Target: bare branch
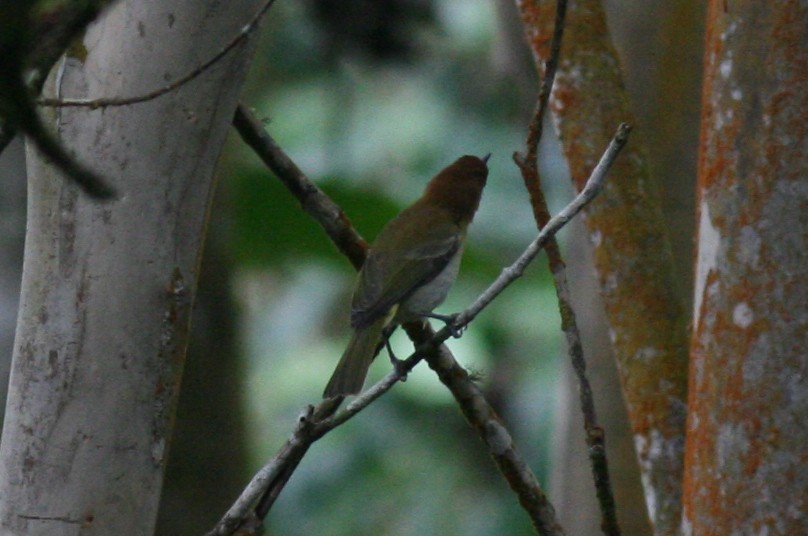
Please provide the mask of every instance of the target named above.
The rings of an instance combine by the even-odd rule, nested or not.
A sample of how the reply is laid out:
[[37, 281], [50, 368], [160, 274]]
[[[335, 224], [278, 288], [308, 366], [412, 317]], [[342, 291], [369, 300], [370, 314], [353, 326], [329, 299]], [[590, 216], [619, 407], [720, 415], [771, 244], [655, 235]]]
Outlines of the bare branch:
[[528, 514], [538, 534], [549, 536], [562, 536], [564, 532], [557, 519], [554, 508], [545, 494], [535, 476], [514, 444], [512, 436], [480, 390], [463, 367], [458, 364], [445, 345], [440, 343], [442, 330], [424, 345], [419, 346], [417, 352], [423, 353], [428, 364], [437, 374], [442, 383], [450, 390], [467, 420], [487, 447], [500, 472], [516, 495], [523, 508]]
[[[25, 54], [26, 85], [35, 94], [40, 93], [48, 72], [54, 64], [62, 55], [68, 46], [112, 1], [108, 0], [98, 0], [78, 3], [64, 3], [48, 7], [50, 11], [40, 12], [29, 25], [29, 38], [26, 40], [20, 37], [31, 50]], [[0, 155], [16, 135], [18, 128], [5, 117], [0, 117]]]
[[[35, 50], [35, 39], [43, 36], [34, 33], [32, 26], [35, 25], [33, 5], [29, 2], [4, 4], [3, 16], [0, 20], [0, 101], [0, 151], [8, 143], [17, 131], [23, 132], [52, 163], [70, 179], [77, 183], [87, 194], [98, 199], [109, 199], [114, 197], [115, 191], [101, 176], [75, 160], [46, 127], [37, 113], [29, 88], [25, 80], [30, 66], [25, 62]], [[32, 70], [36, 73], [38, 64], [44, 64], [47, 54], [43, 53], [41, 57], [35, 57], [36, 64]], [[82, 25], [75, 27], [71, 24], [67, 24], [74, 31], [78, 31]], [[86, 25], [89, 20], [82, 19]]]
[[543, 131], [543, 121], [549, 101], [552, 90], [559, 61], [561, 47], [564, 31], [567, 6], [567, 0], [557, 0], [553, 35], [548, 59], [545, 63], [541, 86], [536, 108], [528, 129], [526, 162], [533, 163], [537, 162], [538, 147]]
[[245, 105], [240, 104], [236, 111], [233, 122], [235, 128], [243, 139], [296, 198], [300, 203], [303, 209], [321, 225], [331, 240], [350, 261], [355, 268], [359, 269], [364, 261], [368, 244], [358, 233], [340, 207], [315, 185], [283, 151], [266, 130], [263, 125]]
[[609, 168], [627, 141], [630, 128], [628, 124], [621, 124], [581, 193], [557, 215], [551, 219], [516, 262], [504, 270], [494, 283], [479, 296], [471, 306], [456, 316], [452, 326], [446, 326], [425, 343], [418, 346], [416, 354], [422, 353], [429, 364], [438, 374], [440, 379], [451, 391], [466, 417], [486, 444], [493, 459], [524, 507], [540, 534], [563, 534], [563, 530], [556, 521], [554, 509], [544, 495], [534, 476], [523, 460], [513, 444], [510, 435], [467, 373], [448, 352], [434, 352], [454, 331], [467, 325], [512, 282], [522, 275], [525, 269], [552, 237], [601, 191]]
[[[264, 518], [294, 469], [313, 442], [319, 439], [357, 414], [386, 392], [422, 359], [417, 353], [402, 362], [400, 369], [394, 369], [381, 380], [358, 396], [339, 413], [333, 413], [343, 399], [327, 399], [314, 406], [308, 406], [300, 416], [291, 436], [271, 460], [258, 471], [228, 511], [207, 536], [220, 536], [232, 534], [235, 529]], [[251, 512], [255, 505], [255, 512]]]
[[[513, 444], [509, 434], [474, 383], [463, 368], [459, 366], [451, 355], [426, 351], [442, 343], [456, 330], [465, 326], [510, 284], [523, 274], [525, 269], [543, 247], [547, 245], [558, 231], [587, 204], [595, 198], [602, 188], [609, 168], [621, 149], [626, 144], [630, 128], [627, 124], [621, 124], [615, 136], [592, 173], [583, 191], [566, 207], [543, 227], [538, 236], [512, 266], [503, 270], [501, 275], [470, 307], [456, 316], [452, 326], [443, 327], [426, 345], [417, 347], [419, 352], [423, 351], [428, 364], [438, 373], [441, 380], [451, 391], [466, 417], [489, 448], [489, 452], [532, 520], [535, 527], [540, 534], [563, 534], [563, 530], [556, 520], [554, 509], [543, 493], [534, 476], [524, 462]], [[605, 467], [605, 454], [596, 445], [590, 448], [596, 479], [608, 474]], [[595, 433], [588, 434], [588, 441], [600, 438], [602, 447], [602, 429], [599, 436]]]

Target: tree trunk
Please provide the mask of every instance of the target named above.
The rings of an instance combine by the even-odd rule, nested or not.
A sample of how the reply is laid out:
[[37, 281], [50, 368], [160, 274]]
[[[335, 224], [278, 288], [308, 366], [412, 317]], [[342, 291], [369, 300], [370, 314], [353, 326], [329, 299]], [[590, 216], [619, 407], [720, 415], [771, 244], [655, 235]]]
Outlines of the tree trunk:
[[608, 0], [606, 4], [610, 33], [619, 52], [626, 86], [637, 122], [632, 141], [642, 139], [652, 175], [661, 187], [659, 199], [671, 242], [675, 290], [679, 299], [689, 312], [693, 293], [692, 282], [695, 227], [695, 196], [704, 47], [704, 26], [707, 8], [702, 0], [677, 0], [668, 2]]
[[[9, 534], [148, 534], [153, 531], [187, 342], [189, 321], [212, 186], [213, 169], [229, 125], [253, 46], [243, 41], [195, 79], [152, 100], [134, 105], [47, 110], [46, 117], [77, 158], [108, 178], [119, 191], [119, 199], [100, 205], [88, 200], [33, 151], [29, 151], [29, 207], [21, 301], [0, 462], [0, 529]], [[119, 2], [92, 27], [48, 85], [50, 94], [65, 98], [125, 97], [143, 95], [189, 73], [234, 41], [259, 8], [258, 0]]]
[[[684, 308], [676, 295], [672, 256], [659, 203], [657, 185], [650, 175], [642, 146], [642, 136], [634, 136], [615, 162], [602, 194], [584, 212], [584, 220], [594, 245], [594, 261], [609, 328], [609, 332], [633, 432], [650, 517], [656, 534], [673, 534], [679, 527], [680, 517], [686, 407], [688, 341]], [[577, 0], [569, 3], [564, 45], [550, 104], [573, 182], [580, 190], [620, 122], [633, 122], [617, 58], [607, 30], [604, 11], [599, 0]], [[536, 59], [545, 62], [549, 55], [549, 43], [556, 2], [551, 0], [517, 0]]]
[[808, 534], [808, 309], [808, 180], [808, 133], [804, 112], [808, 109], [808, 79], [804, 63], [808, 53], [808, 5], [805, 1], [727, 2], [714, 0], [709, 5], [699, 178], [699, 228], [685, 480], [684, 534]]
[[[0, 408], [5, 406], [18, 305], [24, 241], [25, 199], [25, 159], [22, 138], [18, 138], [10, 143], [8, 147], [0, 154]], [[4, 419], [0, 415], [0, 430]]]
[[230, 214], [221, 202], [224, 184], [220, 183], [212, 211], [210, 230], [206, 241], [194, 311], [182, 391], [177, 411], [177, 422], [165, 477], [156, 534], [168, 536], [204, 534], [213, 527], [243, 488], [250, 475], [247, 470], [247, 442], [244, 420], [243, 380], [241, 367], [243, 363], [237, 342], [238, 308], [232, 293], [233, 261], [227, 248], [228, 232], [226, 220]]
[[[683, 304], [692, 301], [692, 259], [694, 235], [694, 203], [703, 48], [705, 8], [699, 0], [679, 0], [673, 2], [605, 0], [610, 34], [620, 55], [624, 80], [637, 121], [631, 144], [640, 136], [648, 152], [649, 167], [662, 186], [661, 203], [672, 244], [676, 290]], [[589, 376], [593, 385], [599, 417], [608, 434], [607, 449], [621, 528], [625, 534], [638, 535], [651, 533], [641, 493], [629, 426], [623, 421], [626, 417], [609, 343], [606, 319], [601, 311], [602, 303], [591, 275], [591, 252], [583, 253], [584, 245], [579, 243], [580, 224], [573, 222], [568, 262], [573, 295], [584, 340]], [[569, 414], [574, 407], [561, 409], [554, 443], [558, 461], [568, 461], [563, 467], [554, 465], [553, 492], [559, 491], [558, 511], [564, 527], [571, 534], [596, 534], [599, 530], [599, 518], [587, 467], [579, 461], [586, 458], [585, 446], [581, 440], [581, 419], [578, 414], [571, 423]], [[569, 373], [562, 398], [575, 401], [577, 386]], [[672, 519], [671, 528], [675, 529], [679, 521]]]

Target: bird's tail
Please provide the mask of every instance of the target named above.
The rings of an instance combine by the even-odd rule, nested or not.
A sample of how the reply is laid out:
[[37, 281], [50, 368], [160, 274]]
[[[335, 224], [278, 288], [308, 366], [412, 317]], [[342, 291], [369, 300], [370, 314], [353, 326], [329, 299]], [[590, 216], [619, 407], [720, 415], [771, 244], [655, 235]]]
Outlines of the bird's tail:
[[383, 329], [387, 320], [385, 317], [381, 317], [367, 327], [355, 330], [332, 376], [323, 393], [324, 398], [356, 394], [361, 390], [370, 365], [380, 346]]

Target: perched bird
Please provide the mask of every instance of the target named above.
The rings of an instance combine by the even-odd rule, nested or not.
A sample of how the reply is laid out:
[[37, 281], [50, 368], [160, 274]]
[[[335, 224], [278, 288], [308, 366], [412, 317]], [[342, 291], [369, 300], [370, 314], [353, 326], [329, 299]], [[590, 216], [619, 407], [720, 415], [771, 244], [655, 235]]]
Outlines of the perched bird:
[[432, 310], [443, 302], [458, 273], [466, 231], [478, 207], [488, 174], [487, 161], [490, 155], [481, 158], [466, 155], [460, 158], [437, 174], [428, 184], [423, 195], [386, 225], [371, 246], [364, 264], [359, 273], [352, 300], [351, 315], [352, 336], [323, 394], [325, 398], [359, 393], [371, 363], [395, 325], [429, 316]]

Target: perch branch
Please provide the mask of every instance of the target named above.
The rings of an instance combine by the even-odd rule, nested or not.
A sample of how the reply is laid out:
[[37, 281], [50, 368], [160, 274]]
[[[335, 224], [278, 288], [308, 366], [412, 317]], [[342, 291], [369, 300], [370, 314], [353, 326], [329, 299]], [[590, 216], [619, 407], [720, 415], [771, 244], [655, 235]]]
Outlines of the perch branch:
[[343, 424], [368, 406], [391, 388], [422, 359], [417, 353], [402, 361], [402, 367], [394, 369], [378, 382], [360, 394], [341, 411], [334, 413], [341, 400], [337, 399], [327, 399], [314, 406], [308, 406], [300, 416], [291, 436], [278, 451], [272, 459], [257, 472], [225, 515], [207, 536], [221, 536], [231, 534], [238, 527], [243, 528], [254, 519], [263, 520], [294, 469], [307, 451], [311, 444], [335, 428]]
[[[528, 512], [535, 527], [540, 534], [564, 534], [556, 520], [554, 509], [542, 492], [535, 477], [519, 455], [508, 432], [487, 402], [477, 386], [451, 356], [424, 351], [426, 360], [454, 396], [466, 417], [486, 444], [499, 469], [517, 495], [524, 509]], [[537, 237], [513, 265], [505, 269], [497, 279], [469, 308], [457, 315], [452, 327], [446, 326], [429, 342], [431, 348], [448, 338], [452, 332], [465, 326], [486, 306], [510, 284], [523, 274], [524, 270], [542, 248], [554, 242], [554, 235], [587, 204], [595, 198], [602, 188], [609, 168], [621, 149], [626, 144], [630, 128], [627, 124], [621, 124], [615, 136], [590, 177], [581, 193], [557, 215], [549, 220]], [[596, 478], [603, 474], [605, 467], [595, 462], [596, 455], [598, 462], [605, 459], [605, 454], [590, 446]]]

